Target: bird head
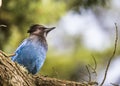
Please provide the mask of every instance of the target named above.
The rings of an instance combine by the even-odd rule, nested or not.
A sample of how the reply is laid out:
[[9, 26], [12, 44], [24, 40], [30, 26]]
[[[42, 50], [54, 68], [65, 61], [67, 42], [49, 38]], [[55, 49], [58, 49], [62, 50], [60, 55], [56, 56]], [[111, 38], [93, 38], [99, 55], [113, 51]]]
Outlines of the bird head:
[[28, 33], [30, 33], [30, 35], [36, 35], [41, 36], [46, 38], [48, 33], [54, 29], [56, 28], [54, 27], [49, 28], [42, 25], [36, 24], [34, 26], [33, 24], [27, 32]]

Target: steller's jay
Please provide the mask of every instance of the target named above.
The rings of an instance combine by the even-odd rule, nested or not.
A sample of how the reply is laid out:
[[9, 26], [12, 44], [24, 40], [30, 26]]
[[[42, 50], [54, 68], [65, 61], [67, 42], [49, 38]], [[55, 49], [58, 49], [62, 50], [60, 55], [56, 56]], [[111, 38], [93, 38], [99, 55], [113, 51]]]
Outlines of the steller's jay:
[[18, 64], [25, 66], [29, 73], [36, 74], [41, 68], [44, 62], [46, 57], [46, 53], [48, 48], [47, 44], [46, 39], [48, 33], [56, 27], [48, 28], [42, 25], [36, 24], [34, 25], [32, 25], [28, 31], [27, 33], [30, 33], [30, 36], [23, 41], [20, 45], [15, 52], [15, 57], [14, 55], [11, 59], [15, 62], [20, 63]]

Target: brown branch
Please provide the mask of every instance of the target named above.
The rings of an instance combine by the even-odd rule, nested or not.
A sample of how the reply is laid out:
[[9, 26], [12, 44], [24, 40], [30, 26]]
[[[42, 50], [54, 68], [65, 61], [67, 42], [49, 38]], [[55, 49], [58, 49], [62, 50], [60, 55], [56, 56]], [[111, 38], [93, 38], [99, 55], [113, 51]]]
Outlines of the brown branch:
[[95, 67], [93, 68], [94, 67], [90, 67], [95, 71], [97, 68], [97, 62], [93, 54], [92, 57], [94, 61]]
[[[89, 71], [93, 72], [91, 74], [91, 75], [96, 74], [94, 76], [91, 76], [91, 78], [92, 79], [92, 77], [94, 77], [94, 81], [96, 81], [97, 73], [96, 71], [97, 67], [97, 62], [94, 56], [92, 54], [92, 56], [94, 63], [94, 67], [92, 67], [89, 63], [88, 66]], [[91, 80], [91, 81], [92, 81], [92, 80]]]
[[92, 72], [93, 73], [97, 76], [97, 71], [96, 73], [97, 66], [97, 62], [94, 56], [92, 54], [92, 56], [94, 63], [95, 66], [93, 67], [89, 64], [87, 65], [91, 68]]
[[113, 53], [109, 60], [108, 61], [108, 62], [105, 72], [103, 80], [101, 84], [100, 85], [100, 86], [104, 86], [103, 85], [106, 79], [108, 71], [109, 68], [112, 60], [116, 52], [117, 45], [118, 37], [118, 28], [116, 23], [115, 22], [116, 35], [114, 47]]
[[92, 86], [96, 84], [96, 82], [89, 82], [91, 83], [85, 82], [81, 83], [77, 82], [62, 80], [58, 80], [60, 79], [46, 77], [38, 75], [36, 75], [28, 74], [27, 70], [23, 67], [18, 64], [11, 61], [10, 58], [8, 58], [6, 54], [4, 54], [1, 50], [0, 55], [0, 86]]
[[91, 82], [91, 74], [87, 65], [86, 64], [86, 68], [88, 72], [89, 78], [89, 82]]

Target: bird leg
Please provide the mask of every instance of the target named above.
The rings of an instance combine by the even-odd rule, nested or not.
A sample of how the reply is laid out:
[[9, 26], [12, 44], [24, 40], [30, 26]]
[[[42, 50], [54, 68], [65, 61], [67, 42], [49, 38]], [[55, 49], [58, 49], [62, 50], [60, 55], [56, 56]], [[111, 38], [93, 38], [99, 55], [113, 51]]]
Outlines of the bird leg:
[[8, 57], [11, 57], [17, 55], [15, 53], [13, 54], [9, 54]]

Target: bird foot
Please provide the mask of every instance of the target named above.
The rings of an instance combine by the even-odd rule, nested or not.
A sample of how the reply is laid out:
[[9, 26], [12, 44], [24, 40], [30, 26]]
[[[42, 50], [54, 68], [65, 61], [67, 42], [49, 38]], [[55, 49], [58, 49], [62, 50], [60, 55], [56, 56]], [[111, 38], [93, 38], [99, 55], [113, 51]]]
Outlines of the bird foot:
[[4, 55], [6, 57], [11, 57], [16, 55], [14, 54], [9, 54], [9, 55], [4, 52], [0, 50], [0, 53]]

